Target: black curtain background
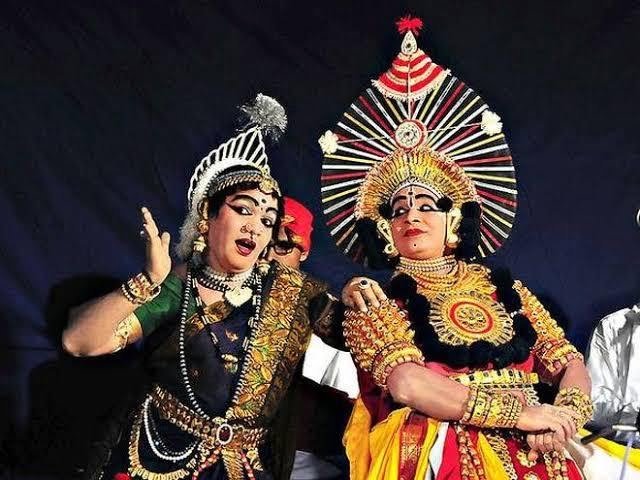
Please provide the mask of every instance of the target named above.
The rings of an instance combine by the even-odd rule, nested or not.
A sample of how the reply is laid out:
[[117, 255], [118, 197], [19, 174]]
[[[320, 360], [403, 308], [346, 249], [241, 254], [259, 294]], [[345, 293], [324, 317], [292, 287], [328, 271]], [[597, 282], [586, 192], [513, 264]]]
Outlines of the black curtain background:
[[185, 210], [186, 186], [194, 166], [208, 151], [234, 133], [237, 106], [260, 92], [279, 98], [289, 114], [289, 131], [271, 154], [272, 169], [289, 194], [307, 203], [317, 215], [313, 252], [305, 268], [339, 289], [347, 278], [362, 271], [336, 251], [322, 222], [319, 189], [321, 153], [316, 140], [379, 73], [387, 69], [401, 45], [393, 21], [410, 11], [426, 22], [419, 42], [438, 64], [444, 65], [482, 95], [503, 120], [517, 168], [519, 195], [518, 217], [511, 238], [491, 263], [505, 264], [550, 306], [580, 349], [585, 347], [594, 324], [606, 313], [633, 303], [640, 297], [640, 233], [633, 219], [640, 204], [639, 144], [637, 130], [640, 9], [639, 2], [591, 0], [554, 2], [465, 1], [313, 2], [276, 0], [257, 2], [4, 2], [0, 9], [0, 217], [0, 277], [2, 317], [0, 396], [0, 463], [9, 477], [19, 463], [41, 472], [70, 472], [84, 454], [82, 438], [95, 428], [96, 418], [108, 416], [111, 402], [135, 379], [128, 354], [109, 359], [75, 360], [59, 355], [59, 335], [69, 306], [111, 288], [143, 265], [137, 207], [147, 205], [176, 239]]

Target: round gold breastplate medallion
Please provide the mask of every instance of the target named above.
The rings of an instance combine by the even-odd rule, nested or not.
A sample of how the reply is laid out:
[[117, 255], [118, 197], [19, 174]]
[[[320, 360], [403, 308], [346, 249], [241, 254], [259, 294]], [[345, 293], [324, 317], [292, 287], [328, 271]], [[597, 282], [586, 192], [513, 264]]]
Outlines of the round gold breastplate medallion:
[[432, 300], [429, 320], [436, 332], [440, 341], [446, 344], [455, 346], [468, 345], [480, 340], [484, 340], [496, 345], [501, 345], [511, 340], [513, 336], [513, 321], [504, 308], [489, 295], [475, 292], [454, 292], [449, 294], [445, 293], [440, 293]]

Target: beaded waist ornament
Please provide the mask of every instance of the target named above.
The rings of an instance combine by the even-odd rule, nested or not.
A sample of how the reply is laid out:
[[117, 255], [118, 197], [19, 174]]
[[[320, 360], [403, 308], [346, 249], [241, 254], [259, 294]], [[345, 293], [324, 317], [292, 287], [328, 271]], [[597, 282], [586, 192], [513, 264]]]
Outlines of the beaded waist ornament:
[[[134, 421], [129, 444], [130, 475], [152, 480], [178, 480], [190, 476], [196, 480], [202, 471], [222, 460], [230, 480], [241, 480], [245, 478], [245, 471], [249, 479], [254, 479], [254, 470], [263, 470], [258, 455], [258, 449], [269, 431], [265, 428], [252, 428], [221, 417], [205, 418], [183, 404], [169, 392], [156, 385], [145, 400]], [[162, 441], [152, 414], [152, 408], [157, 412], [158, 416], [194, 438], [182, 451], [173, 451]], [[143, 431], [145, 439], [156, 457], [168, 462], [181, 463], [182, 467], [170, 472], [152, 472], [143, 465], [139, 455], [140, 439]]]

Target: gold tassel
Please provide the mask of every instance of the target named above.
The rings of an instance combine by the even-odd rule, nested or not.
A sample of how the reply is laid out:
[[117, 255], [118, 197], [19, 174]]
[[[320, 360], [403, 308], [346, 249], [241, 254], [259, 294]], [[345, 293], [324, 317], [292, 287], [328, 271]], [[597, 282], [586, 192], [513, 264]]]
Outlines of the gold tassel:
[[223, 448], [221, 452], [225, 469], [227, 473], [229, 480], [244, 480], [244, 470], [242, 462], [241, 455], [239, 450]]

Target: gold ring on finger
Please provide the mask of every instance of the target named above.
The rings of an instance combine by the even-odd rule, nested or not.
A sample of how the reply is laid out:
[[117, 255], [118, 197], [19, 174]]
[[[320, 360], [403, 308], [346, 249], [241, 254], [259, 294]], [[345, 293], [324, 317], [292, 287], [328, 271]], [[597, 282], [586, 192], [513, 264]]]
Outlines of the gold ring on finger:
[[362, 290], [364, 290], [370, 287], [371, 286], [371, 282], [369, 280], [365, 279], [361, 279], [358, 283], [358, 288]]

